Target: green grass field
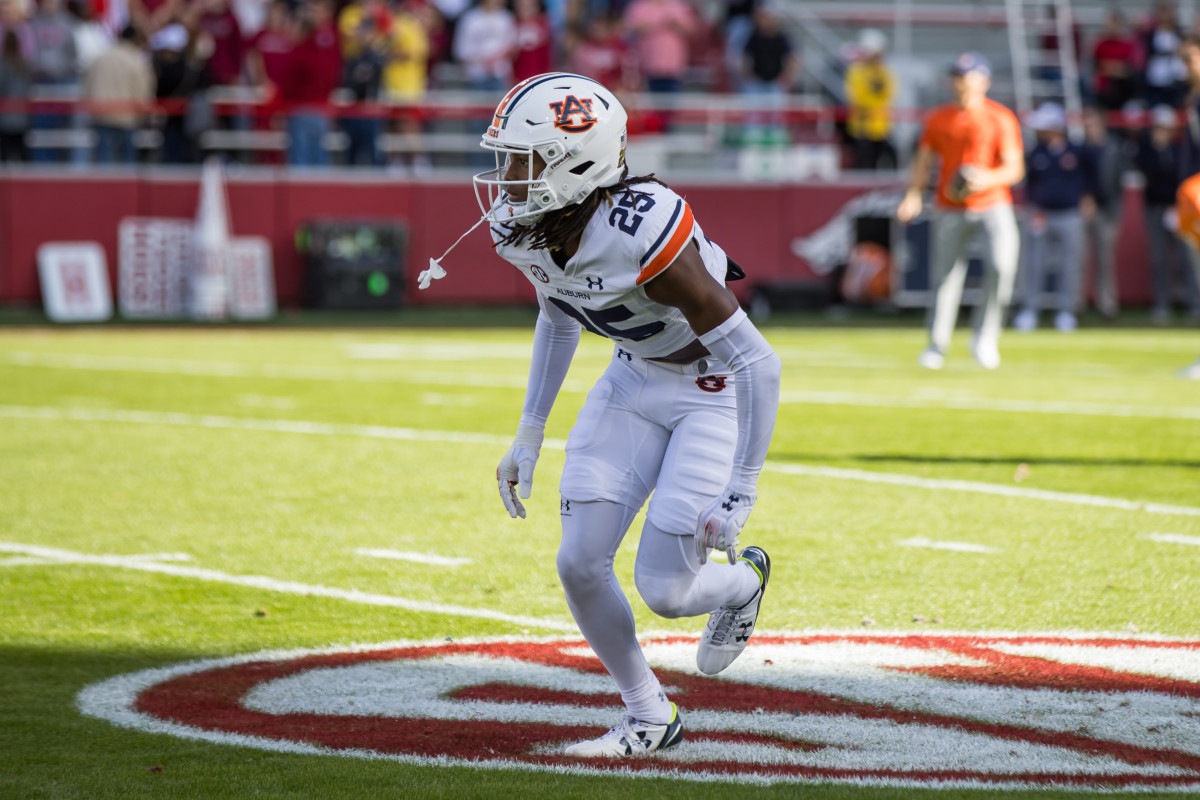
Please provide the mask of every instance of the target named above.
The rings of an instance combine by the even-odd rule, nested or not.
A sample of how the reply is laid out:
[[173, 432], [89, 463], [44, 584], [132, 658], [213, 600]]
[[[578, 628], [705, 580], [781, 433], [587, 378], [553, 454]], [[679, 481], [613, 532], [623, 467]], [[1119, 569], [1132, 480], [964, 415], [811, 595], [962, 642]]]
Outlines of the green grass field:
[[[746, 785], [467, 768], [262, 750], [131, 730], [79, 713], [76, 696], [87, 685], [136, 670], [273, 649], [508, 636], [566, 636], [570, 620], [555, 571], [562, 444], [543, 450], [527, 520], [510, 521], [495, 494], [494, 470], [519, 417], [531, 337], [529, 328], [236, 330], [0, 328], [0, 798], [535, 797], [743, 797]], [[742, 541], [767, 546], [776, 565], [759, 628], [776, 633], [827, 630], [1070, 632], [1200, 638], [1200, 383], [1176, 376], [1200, 351], [1196, 331], [1104, 330], [1005, 336], [1001, 370], [984, 373], [965, 356], [967, 333], [960, 331], [945, 370], [928, 374], [914, 365], [923, 337], [917, 329], [766, 328], [784, 362], [783, 401], [758, 504]], [[549, 425], [548, 438], [563, 439], [611, 348], [586, 336]], [[617, 568], [642, 630], [693, 635], [703, 628], [702, 619], [667, 621], [651, 614], [632, 591], [638, 519], [618, 556]], [[753, 788], [762, 797], [947, 797], [948, 791], [781, 784]], [[371, 557], [359, 549], [386, 549], [470, 560], [456, 566]], [[347, 599], [350, 590], [459, 609], [446, 613]], [[1079, 792], [1028, 790], [1003, 797], [1065, 797]], [[338, 590], [331, 593], [282, 590], [284, 583]], [[596, 711], [598, 726], [617, 721], [614, 707]], [[969, 546], [956, 550], [917, 545], [923, 540]], [[236, 576], [262, 576], [275, 582], [255, 585]]]

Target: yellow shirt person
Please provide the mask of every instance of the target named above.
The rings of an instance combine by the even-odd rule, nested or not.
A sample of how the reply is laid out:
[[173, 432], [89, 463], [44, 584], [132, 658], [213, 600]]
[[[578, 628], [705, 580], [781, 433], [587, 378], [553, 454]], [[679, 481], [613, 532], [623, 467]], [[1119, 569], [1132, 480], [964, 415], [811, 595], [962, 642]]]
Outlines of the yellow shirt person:
[[423, 97], [427, 89], [429, 41], [428, 35], [423, 23], [410, 13], [398, 11], [393, 18], [391, 33], [391, 57], [383, 73], [383, 92], [386, 99], [405, 101], [417, 100]]

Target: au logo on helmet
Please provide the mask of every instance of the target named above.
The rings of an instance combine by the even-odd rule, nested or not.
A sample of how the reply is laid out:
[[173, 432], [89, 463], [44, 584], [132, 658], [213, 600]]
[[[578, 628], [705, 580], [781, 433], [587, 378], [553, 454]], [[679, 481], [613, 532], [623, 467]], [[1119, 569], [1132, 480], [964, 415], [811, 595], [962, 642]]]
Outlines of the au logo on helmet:
[[[564, 100], [549, 104], [550, 108], [556, 113], [555, 127], [571, 133], [582, 133], [592, 128], [598, 121], [592, 110], [593, 98], [578, 99], [573, 95], [568, 95]], [[579, 117], [576, 122], [575, 117]]]

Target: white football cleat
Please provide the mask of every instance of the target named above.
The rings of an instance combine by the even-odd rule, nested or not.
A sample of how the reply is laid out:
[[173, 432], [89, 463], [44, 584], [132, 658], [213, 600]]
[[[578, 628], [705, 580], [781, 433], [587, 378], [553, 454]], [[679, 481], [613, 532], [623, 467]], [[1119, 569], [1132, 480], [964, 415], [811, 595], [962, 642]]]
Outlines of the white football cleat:
[[921, 352], [918, 359], [918, 363], [921, 367], [932, 370], [940, 370], [943, 366], [945, 362], [945, 357], [935, 346], [930, 346]]
[[754, 629], [770, 572], [770, 559], [762, 548], [752, 546], [743, 550], [738, 559], [738, 563], [745, 562], [752, 567], [760, 579], [760, 587], [750, 601], [739, 608], [723, 607], [711, 613], [697, 652], [697, 667], [704, 674], [715, 675], [727, 668], [744, 650]]
[[987, 370], [993, 370], [998, 368], [1000, 364], [1000, 357], [996, 343], [986, 339], [977, 339], [972, 342], [971, 349], [972, 355], [978, 365]]
[[1056, 316], [1054, 322], [1055, 327], [1059, 332], [1066, 333], [1074, 332], [1077, 328], [1077, 319], [1075, 315], [1069, 312], [1061, 311]]
[[675, 746], [683, 740], [683, 730], [681, 718], [676, 704], [671, 702], [672, 717], [670, 723], [658, 724], [644, 722], [627, 715], [619, 725], [600, 737], [568, 746], [565, 750], [565, 755], [579, 757], [615, 757], [646, 756], [653, 752]]

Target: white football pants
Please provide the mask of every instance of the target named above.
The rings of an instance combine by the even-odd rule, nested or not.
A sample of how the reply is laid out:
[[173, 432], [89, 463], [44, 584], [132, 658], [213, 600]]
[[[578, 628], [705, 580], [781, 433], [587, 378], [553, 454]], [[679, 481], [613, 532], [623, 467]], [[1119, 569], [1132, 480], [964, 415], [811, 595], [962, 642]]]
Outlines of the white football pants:
[[653, 491], [635, 565], [635, 583], [642, 597], [654, 613], [671, 618], [706, 614], [724, 605], [744, 605], [758, 589], [758, 576], [745, 564], [698, 563], [692, 537], [700, 511], [724, 488], [730, 474], [737, 430], [733, 383], [713, 359], [678, 368], [644, 361], [618, 348], [608, 369], [591, 392], [568, 439], [566, 464], [561, 483], [562, 540], [556, 563], [570, 609], [588, 643], [615, 680], [630, 714], [649, 723], [669, 722], [670, 707], [637, 642], [632, 610], [613, 572], [613, 557], [637, 511]]

